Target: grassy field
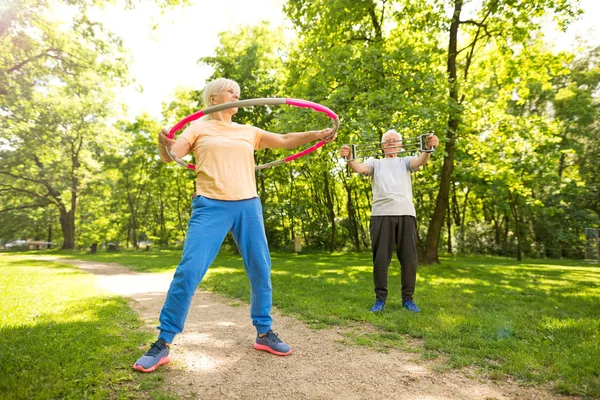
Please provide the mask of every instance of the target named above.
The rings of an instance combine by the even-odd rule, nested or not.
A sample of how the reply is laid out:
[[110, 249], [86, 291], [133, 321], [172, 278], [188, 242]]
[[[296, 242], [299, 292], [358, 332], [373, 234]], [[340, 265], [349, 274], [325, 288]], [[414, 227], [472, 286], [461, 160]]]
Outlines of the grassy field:
[[[512, 259], [463, 257], [456, 259], [445, 258], [440, 265], [419, 268], [415, 301], [423, 310], [419, 315], [407, 312], [401, 308], [399, 266], [396, 260], [390, 269], [390, 293], [385, 311], [378, 315], [367, 311], [374, 301], [370, 254], [309, 254], [295, 255], [274, 253], [273, 260], [274, 305], [285, 313], [296, 316], [318, 329], [339, 324], [348, 328], [348, 341], [360, 345], [372, 346], [382, 351], [391, 348], [400, 348], [421, 353], [424, 358], [441, 358], [444, 368], [472, 366], [493, 379], [503, 379], [507, 374], [523, 383], [553, 387], [556, 392], [600, 398], [600, 267], [591, 264], [562, 260], [529, 260], [518, 263]], [[200, 286], [233, 297], [249, 301], [249, 284], [239, 256], [220, 254]], [[101, 253], [96, 255], [72, 254], [61, 256], [125, 264], [137, 271], [156, 272], [174, 268], [179, 260], [180, 251], [153, 251], [145, 252]], [[361, 329], [366, 324], [378, 327], [377, 332]]]
[[141, 329], [142, 323], [135, 312], [131, 310], [124, 299], [99, 292], [94, 285], [94, 277], [64, 264], [34, 261], [26, 254], [0, 254], [0, 399], [104, 399], [109, 398], [144, 399], [151, 397], [157, 399], [173, 398], [161, 390], [161, 384], [165, 375], [160, 371], [155, 374], [137, 374], [131, 368], [131, 364], [155, 336]]

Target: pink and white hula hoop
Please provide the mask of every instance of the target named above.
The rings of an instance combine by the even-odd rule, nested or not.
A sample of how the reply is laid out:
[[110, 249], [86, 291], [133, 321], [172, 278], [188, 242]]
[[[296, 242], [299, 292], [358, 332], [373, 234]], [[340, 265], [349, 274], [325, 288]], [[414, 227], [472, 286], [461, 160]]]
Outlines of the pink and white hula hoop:
[[[334, 121], [333, 133], [337, 132], [339, 125], [339, 118], [333, 111], [326, 107], [317, 103], [299, 99], [283, 98], [258, 98], [256, 99], [250, 99], [226, 103], [204, 109], [197, 112], [186, 117], [177, 123], [169, 132], [168, 137], [173, 139], [176, 132], [180, 130], [188, 123], [198, 119], [202, 116], [232, 108], [242, 108], [254, 106], [269, 105], [278, 105], [285, 104], [302, 108], [310, 108], [318, 112], [324, 113]], [[256, 166], [255, 169], [258, 170], [275, 166], [291, 161], [306, 155], [323, 146], [326, 142], [322, 139], [321, 141], [306, 149], [283, 159]], [[185, 167], [191, 170], [195, 170], [195, 165], [186, 162], [176, 157], [168, 147], [169, 153], [173, 160]]]

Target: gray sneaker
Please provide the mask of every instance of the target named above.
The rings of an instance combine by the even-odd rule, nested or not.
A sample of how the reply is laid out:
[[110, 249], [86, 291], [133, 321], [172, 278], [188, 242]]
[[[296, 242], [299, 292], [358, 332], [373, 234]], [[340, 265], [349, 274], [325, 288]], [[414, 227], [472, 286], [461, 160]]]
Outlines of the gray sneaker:
[[292, 349], [286, 344], [279, 339], [276, 333], [271, 330], [269, 330], [265, 335], [261, 337], [257, 335], [256, 341], [254, 345], [255, 349], [269, 352], [276, 355], [282, 356], [286, 356], [292, 354]]
[[133, 368], [138, 371], [145, 372], [151, 372], [155, 370], [160, 366], [169, 362], [170, 361], [169, 352], [169, 347], [163, 339], [160, 339], [151, 345], [151, 347], [145, 355], [140, 358], [134, 363]]

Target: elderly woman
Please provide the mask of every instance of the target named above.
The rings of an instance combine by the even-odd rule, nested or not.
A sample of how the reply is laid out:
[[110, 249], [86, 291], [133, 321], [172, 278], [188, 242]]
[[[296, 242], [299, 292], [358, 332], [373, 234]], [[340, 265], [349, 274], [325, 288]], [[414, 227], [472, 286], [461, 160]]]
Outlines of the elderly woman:
[[[240, 251], [251, 286], [251, 318], [257, 332], [254, 348], [282, 356], [292, 354], [291, 347], [281, 341], [271, 328], [272, 287], [270, 278], [271, 262], [264, 228], [261, 204], [257, 194], [255, 176], [254, 151], [261, 148], [294, 148], [322, 138], [329, 142], [336, 138], [331, 129], [298, 133], [276, 134], [248, 125], [242, 125], [231, 121], [238, 108], [231, 108], [204, 117], [192, 123], [175, 141], [168, 138], [165, 130], [159, 133], [159, 155], [164, 162], [170, 162], [171, 158], [166, 148], [170, 147], [174, 155], [180, 158], [193, 151], [196, 161], [196, 190], [181, 260], [177, 268], [161, 312], [158, 339], [144, 355], [134, 363], [133, 368], [143, 372], [152, 372], [159, 366], [169, 362], [169, 345], [182, 330], [195, 291], [209, 267], [214, 260], [227, 233], [231, 231]], [[203, 103], [207, 107], [239, 100], [240, 88], [236, 81], [220, 78], [207, 84], [203, 93]]]
[[[363, 163], [353, 160], [347, 160], [353, 171], [371, 177], [372, 181], [373, 204], [370, 225], [373, 259], [373, 273], [376, 301], [370, 312], [379, 312], [384, 309], [388, 292], [387, 286], [388, 270], [395, 245], [397, 257], [401, 265], [402, 304], [405, 309], [412, 312], [420, 311], [413, 301], [416, 279], [417, 264], [416, 235], [416, 214], [412, 199], [411, 172], [415, 172], [429, 161], [430, 152], [423, 152], [417, 157], [397, 157], [402, 147], [402, 136], [394, 130], [389, 130], [382, 136], [381, 143], [385, 158], [379, 159], [370, 158]], [[439, 146], [438, 138], [434, 135], [427, 137], [427, 149]], [[350, 147], [344, 144], [340, 151], [340, 156], [347, 158], [350, 153]]]

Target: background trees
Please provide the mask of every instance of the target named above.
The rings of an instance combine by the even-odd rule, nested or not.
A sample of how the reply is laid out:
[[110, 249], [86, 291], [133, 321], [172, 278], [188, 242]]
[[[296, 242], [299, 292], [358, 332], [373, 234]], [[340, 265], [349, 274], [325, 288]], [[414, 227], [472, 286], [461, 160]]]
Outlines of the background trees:
[[[257, 179], [270, 246], [289, 249], [298, 235], [309, 248], [363, 250], [369, 247], [370, 181], [349, 173], [336, 154], [341, 143], [377, 142], [387, 129], [394, 128], [408, 138], [432, 131], [443, 140], [430, 163], [413, 177], [420, 251], [425, 263], [436, 262], [440, 251], [542, 257], [583, 257], [584, 228], [600, 225], [599, 127], [598, 122], [599, 49], [588, 49], [576, 54], [553, 52], [540, 31], [542, 16], [551, 15], [562, 25], [578, 15], [577, 2], [540, 0], [524, 2], [440, 0], [426, 3], [407, 0], [352, 1], [288, 0], [283, 7], [296, 32], [294, 39], [265, 23], [221, 33], [220, 44], [212, 55], [199, 54], [199, 61], [215, 69], [211, 78], [225, 76], [240, 82], [243, 97], [297, 97], [323, 103], [341, 115], [339, 141], [291, 164], [258, 172]], [[43, 2], [13, 2], [2, 12], [0, 73], [1, 120], [0, 133], [0, 196], [2, 200], [0, 237], [6, 240], [21, 237], [51, 237], [67, 249], [102, 241], [135, 247], [146, 240], [162, 246], [178, 244], [184, 238], [194, 175], [174, 165], [164, 165], [156, 157], [155, 132], [201, 107], [201, 88], [179, 89], [165, 106], [160, 120], [144, 114], [124, 122], [112, 89], [126, 83], [126, 61], [119, 39], [86, 17], [87, 2], [72, 2], [72, 20], [61, 24], [33, 11], [48, 6]], [[324, 128], [329, 119], [314, 112], [283, 106], [241, 109], [235, 120], [278, 133]], [[287, 152], [271, 150], [256, 152], [257, 164], [279, 158]]]
[[0, 86], [1, 112], [0, 187], [3, 197], [18, 202], [21, 209], [51, 205], [56, 209], [62, 232], [64, 249], [72, 249], [75, 245], [75, 223], [78, 204], [82, 193], [94, 178], [99, 166], [97, 162], [99, 153], [110, 150], [111, 138], [107, 119], [114, 111], [111, 88], [120, 83], [124, 77], [126, 69], [119, 38], [104, 30], [102, 26], [89, 20], [86, 11], [91, 4], [85, 1], [73, 2], [69, 8], [71, 17], [64, 23], [48, 19], [46, 11], [48, 1], [11, 1], [2, 9], [0, 36]]

